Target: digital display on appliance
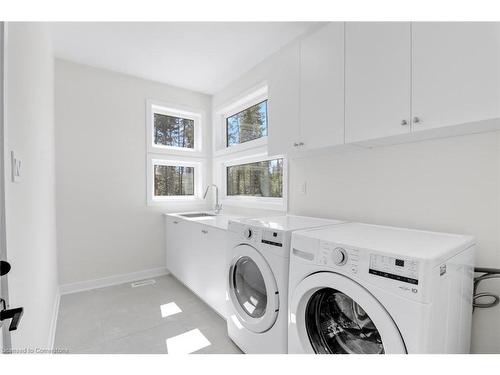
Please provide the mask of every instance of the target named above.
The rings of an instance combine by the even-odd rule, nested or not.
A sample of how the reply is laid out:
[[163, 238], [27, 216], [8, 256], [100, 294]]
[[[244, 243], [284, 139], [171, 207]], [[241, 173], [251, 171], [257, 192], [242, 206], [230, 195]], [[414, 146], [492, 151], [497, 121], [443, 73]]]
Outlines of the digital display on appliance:
[[380, 254], [370, 254], [370, 262], [369, 273], [373, 275], [399, 281], [415, 285], [418, 285], [418, 270], [419, 266], [418, 261], [410, 259], [402, 259]]
[[282, 247], [283, 245], [283, 233], [279, 232], [264, 230], [262, 233], [262, 237], [261, 241], [262, 243], [274, 246]]

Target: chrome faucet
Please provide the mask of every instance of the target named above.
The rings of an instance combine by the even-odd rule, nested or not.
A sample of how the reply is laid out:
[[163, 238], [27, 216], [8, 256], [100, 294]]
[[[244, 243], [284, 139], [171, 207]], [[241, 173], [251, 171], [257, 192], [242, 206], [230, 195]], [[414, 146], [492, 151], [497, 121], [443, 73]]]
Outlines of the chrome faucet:
[[203, 199], [206, 199], [206, 197], [210, 188], [211, 187], [215, 187], [216, 195], [216, 200], [214, 210], [215, 214], [219, 214], [222, 209], [222, 204], [219, 204], [218, 191], [218, 186], [215, 184], [210, 184], [212, 185], [208, 185], [204, 193]]

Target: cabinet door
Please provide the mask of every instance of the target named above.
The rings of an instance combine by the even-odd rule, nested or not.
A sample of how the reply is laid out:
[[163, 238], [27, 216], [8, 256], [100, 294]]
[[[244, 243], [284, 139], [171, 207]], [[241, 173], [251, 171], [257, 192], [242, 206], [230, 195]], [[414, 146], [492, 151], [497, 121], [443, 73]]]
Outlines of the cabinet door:
[[167, 216], [166, 221], [166, 267], [171, 273], [179, 279], [182, 279], [184, 270], [183, 264], [185, 264], [187, 254], [185, 251], [185, 242], [182, 241], [186, 231], [186, 223], [180, 219]]
[[272, 59], [270, 72], [268, 82], [268, 151], [269, 155], [285, 154], [294, 149], [293, 144], [299, 142], [299, 45], [296, 43], [278, 52]]
[[226, 236], [227, 232], [213, 227], [204, 225], [200, 223], [189, 223], [188, 247], [184, 251], [187, 255], [185, 259], [183, 282], [194, 292], [221, 315], [226, 316], [226, 311], [225, 307], [226, 303], [225, 297], [226, 285], [226, 256], [225, 252]]
[[205, 244], [205, 261], [202, 266], [205, 277], [205, 284], [202, 296], [210, 306], [223, 316], [227, 318], [226, 307], [226, 280], [228, 276], [228, 271], [226, 265], [226, 243], [227, 231], [222, 230], [215, 228], [209, 228]]
[[393, 22], [375, 23], [346, 23], [346, 59], [345, 63], [346, 75], [345, 89], [346, 97], [346, 143], [356, 142], [396, 135], [410, 133], [410, 84], [411, 80], [410, 63], [411, 56], [410, 41], [410, 23], [399, 23]]
[[186, 274], [184, 282], [190, 289], [207, 302], [205, 292], [206, 285], [210, 282], [207, 278], [208, 275], [206, 271], [208, 258], [207, 252], [209, 248], [208, 233], [208, 229], [202, 224], [194, 222], [188, 222], [189, 230], [186, 237], [186, 241], [188, 245], [185, 251], [187, 255], [186, 262], [184, 266]]
[[167, 268], [177, 279], [188, 287], [221, 315], [226, 317], [226, 279], [227, 275], [226, 264], [226, 231], [201, 224], [170, 217], [167, 217], [166, 224]]
[[483, 23], [463, 22], [457, 23], [433, 22], [417, 23], [412, 23], [413, 53], [412, 81], [413, 87], [412, 107], [413, 116], [419, 119], [413, 126], [414, 131], [500, 117], [500, 27], [498, 23]]
[[312, 34], [307, 36], [301, 41], [300, 58], [300, 141], [304, 143], [303, 149], [311, 149], [340, 144], [344, 144], [344, 22], [334, 22], [328, 24]]

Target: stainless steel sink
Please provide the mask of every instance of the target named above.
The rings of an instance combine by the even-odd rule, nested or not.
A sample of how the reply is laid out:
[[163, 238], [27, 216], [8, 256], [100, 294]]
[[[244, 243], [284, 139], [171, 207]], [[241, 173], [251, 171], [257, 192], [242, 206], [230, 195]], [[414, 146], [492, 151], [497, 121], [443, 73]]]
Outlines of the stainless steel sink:
[[201, 212], [199, 213], [192, 213], [180, 214], [178, 215], [183, 217], [190, 218], [197, 218], [206, 217], [210, 217], [217, 216], [214, 214], [207, 213]]

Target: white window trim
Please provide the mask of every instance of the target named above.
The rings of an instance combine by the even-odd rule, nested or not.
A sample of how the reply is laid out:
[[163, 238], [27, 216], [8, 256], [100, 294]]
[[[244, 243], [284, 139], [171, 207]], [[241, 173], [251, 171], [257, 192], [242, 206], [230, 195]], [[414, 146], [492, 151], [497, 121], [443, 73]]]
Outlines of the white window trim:
[[[148, 154], [147, 161], [147, 202], [149, 206], [168, 203], [172, 204], [179, 203], [202, 203], [203, 186], [205, 185], [205, 160], [200, 158], [192, 158], [188, 159], [173, 155], [155, 154]], [[184, 166], [189, 167], [194, 167], [194, 196], [154, 196], [154, 165]]]
[[267, 135], [258, 139], [227, 147], [227, 139], [226, 118], [252, 106], [262, 102], [268, 99], [268, 93], [267, 82], [263, 82], [242, 94], [229, 103], [220, 107], [214, 111], [213, 124], [213, 135], [214, 157], [222, 156], [235, 153], [254, 148], [262, 147], [267, 145]]
[[[215, 174], [216, 181], [220, 182], [221, 192], [221, 202], [223, 205], [256, 208], [262, 208], [286, 211], [288, 204], [288, 166], [287, 159], [282, 155], [269, 156], [262, 149], [261, 152], [254, 154], [228, 159], [219, 160], [218, 162], [214, 162], [214, 166], [217, 170]], [[283, 159], [283, 197], [281, 198], [242, 196], [227, 196], [227, 167], [237, 165], [276, 159], [281, 159]]]
[[[150, 153], [159, 153], [192, 156], [199, 156], [203, 155], [203, 123], [204, 113], [201, 111], [186, 107], [173, 104], [152, 99], [147, 99], [146, 104], [146, 120], [147, 142], [147, 151]], [[154, 145], [154, 113], [158, 113], [171, 116], [184, 118], [194, 120], [194, 149], [171, 146]]]

